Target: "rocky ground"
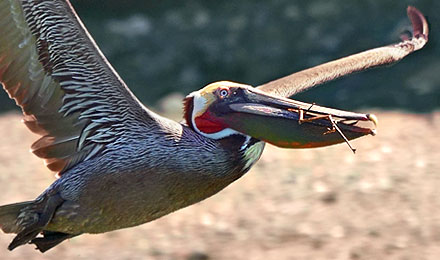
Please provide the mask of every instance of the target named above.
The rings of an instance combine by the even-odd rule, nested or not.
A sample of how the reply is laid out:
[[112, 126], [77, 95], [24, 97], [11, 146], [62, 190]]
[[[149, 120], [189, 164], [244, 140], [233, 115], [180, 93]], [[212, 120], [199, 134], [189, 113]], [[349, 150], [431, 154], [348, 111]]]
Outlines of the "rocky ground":
[[[354, 156], [346, 145], [309, 150], [284, 150], [268, 145], [260, 161], [248, 174], [214, 197], [148, 224], [133, 228], [100, 235], [84, 235], [70, 240], [43, 255], [34, 250], [32, 246], [23, 246], [10, 253], [6, 248], [13, 235], [0, 235], [0, 259], [199, 259], [418, 259], [439, 259], [440, 255], [440, 112], [425, 114], [413, 114], [394, 112], [377, 112], [380, 121], [377, 137], [365, 137], [352, 143], [358, 151]], [[20, 122], [19, 114], [10, 113], [0, 116], [0, 205], [34, 198], [53, 181], [53, 177], [40, 160], [28, 152], [30, 144], [36, 137], [30, 134]]]

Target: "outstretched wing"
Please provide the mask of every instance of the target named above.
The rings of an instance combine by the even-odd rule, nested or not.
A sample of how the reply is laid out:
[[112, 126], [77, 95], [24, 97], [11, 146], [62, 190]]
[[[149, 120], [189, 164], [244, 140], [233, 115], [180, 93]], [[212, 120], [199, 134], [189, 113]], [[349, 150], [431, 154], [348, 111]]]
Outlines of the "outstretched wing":
[[285, 97], [289, 97], [293, 95], [318, 85], [352, 73], [365, 70], [370, 68], [393, 63], [399, 61], [409, 54], [422, 48], [428, 40], [428, 35], [429, 31], [427, 21], [421, 12], [415, 8], [410, 6], [407, 10], [408, 17], [410, 18], [413, 28], [413, 37], [393, 45], [376, 48], [313, 67], [270, 82], [260, 86], [259, 89], [272, 94]]
[[104, 151], [106, 144], [116, 141], [121, 135], [129, 133], [132, 125], [147, 124], [151, 121], [150, 112], [139, 103], [102, 54], [67, 0], [0, 0], [0, 81], [9, 95], [23, 110], [24, 122], [31, 131], [43, 136], [32, 145], [31, 150], [38, 156], [44, 159], [48, 168], [60, 174], [80, 161], [89, 159]]

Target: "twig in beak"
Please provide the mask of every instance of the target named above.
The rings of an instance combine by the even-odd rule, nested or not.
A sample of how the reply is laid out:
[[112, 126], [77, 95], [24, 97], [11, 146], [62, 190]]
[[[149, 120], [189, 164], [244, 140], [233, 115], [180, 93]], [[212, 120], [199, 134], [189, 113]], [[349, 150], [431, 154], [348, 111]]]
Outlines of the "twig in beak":
[[334, 123], [334, 120], [333, 120], [331, 115], [328, 115], [328, 118], [335, 130], [337, 131], [347, 144], [353, 153], [355, 154], [356, 150], [356, 149], [352, 147], [349, 141], [337, 125], [335, 121]]
[[349, 141], [343, 133], [341, 129], [337, 126], [337, 122], [334, 121], [331, 115], [324, 115], [316, 116], [308, 118], [305, 119], [304, 116], [311, 108], [314, 104], [313, 103], [307, 111], [300, 109], [299, 110], [299, 121], [298, 119], [299, 124], [301, 124], [305, 122], [309, 122], [320, 119], [327, 119], [331, 122], [332, 126], [333, 127], [323, 134], [333, 133], [331, 132], [337, 131], [340, 136], [342, 137], [349, 147], [354, 154], [356, 151], [356, 149], [352, 147]]

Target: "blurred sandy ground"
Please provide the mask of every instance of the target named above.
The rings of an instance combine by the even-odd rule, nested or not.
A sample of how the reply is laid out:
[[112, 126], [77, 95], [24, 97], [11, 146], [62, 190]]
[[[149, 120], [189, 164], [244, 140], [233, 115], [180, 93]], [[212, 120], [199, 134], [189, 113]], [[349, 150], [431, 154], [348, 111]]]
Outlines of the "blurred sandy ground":
[[[7, 259], [252, 259], [439, 259], [440, 255], [440, 112], [428, 114], [411, 114], [395, 112], [377, 112], [380, 121], [377, 136], [363, 138], [352, 143], [358, 150], [357, 155], [352, 154], [346, 145], [310, 150], [284, 150], [268, 145], [259, 163], [245, 176], [217, 195], [205, 201], [162, 218], [157, 221], [134, 228], [98, 235], [84, 235], [70, 240], [43, 255], [28, 246], [21, 247], [12, 252], [5, 250], [13, 236], [1, 234], [0, 239], [0, 259]], [[11, 113], [0, 116], [0, 173], [1, 204], [33, 199], [53, 181], [53, 177], [39, 159], [27, 151], [34, 138], [20, 122], [20, 115]]]

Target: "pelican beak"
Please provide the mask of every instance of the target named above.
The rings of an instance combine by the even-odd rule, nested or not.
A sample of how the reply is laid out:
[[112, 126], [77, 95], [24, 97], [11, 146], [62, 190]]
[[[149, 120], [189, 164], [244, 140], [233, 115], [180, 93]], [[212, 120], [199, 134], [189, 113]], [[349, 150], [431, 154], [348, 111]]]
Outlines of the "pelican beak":
[[235, 98], [231, 98], [230, 102], [223, 102], [224, 107], [220, 110], [227, 112], [221, 115], [221, 121], [226, 125], [235, 130], [280, 147], [289, 148], [302, 148], [321, 147], [339, 143], [346, 142], [354, 152], [348, 141], [366, 135], [375, 135], [376, 131], [377, 119], [373, 114], [365, 114], [343, 111], [289, 99], [269, 95], [257, 89], [250, 88], [239, 88], [234, 93]]

